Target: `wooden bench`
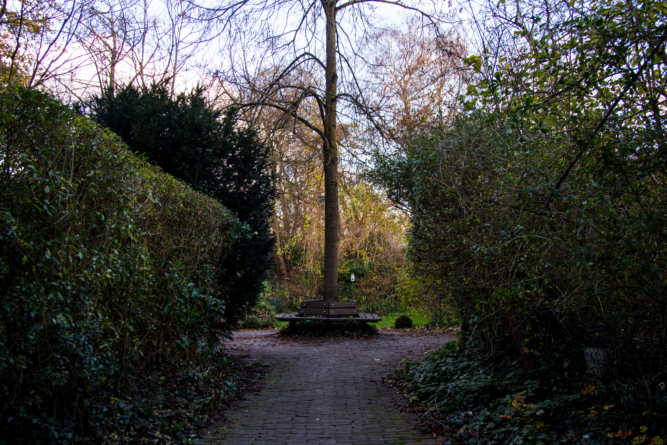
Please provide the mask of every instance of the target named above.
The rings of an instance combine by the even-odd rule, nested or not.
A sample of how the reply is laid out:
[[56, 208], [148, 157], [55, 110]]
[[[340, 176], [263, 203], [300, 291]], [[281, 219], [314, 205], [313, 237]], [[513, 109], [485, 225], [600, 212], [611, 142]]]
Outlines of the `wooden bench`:
[[382, 320], [377, 314], [371, 314], [359, 313], [357, 306], [355, 301], [337, 301], [309, 300], [301, 302], [301, 308], [297, 314], [289, 314], [279, 315], [274, 318], [279, 321], [302, 321], [306, 320], [317, 321], [348, 321], [376, 323]]

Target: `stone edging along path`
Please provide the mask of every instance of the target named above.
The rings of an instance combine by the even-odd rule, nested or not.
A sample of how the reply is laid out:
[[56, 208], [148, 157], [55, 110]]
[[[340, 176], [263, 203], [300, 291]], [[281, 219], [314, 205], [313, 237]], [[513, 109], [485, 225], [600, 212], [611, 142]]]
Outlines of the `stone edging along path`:
[[248, 395], [247, 399], [225, 413], [225, 422], [211, 426], [199, 444], [205, 445], [220, 444], [236, 445], [259, 444], [295, 445], [300, 444], [437, 444], [436, 440], [414, 429], [416, 418], [395, 408], [401, 396], [381, 382], [382, 378], [396, 370], [404, 357], [414, 360], [454, 339], [444, 334], [430, 334], [417, 331], [406, 332], [382, 329], [380, 335], [364, 339], [288, 339], [277, 336], [277, 330], [240, 331], [225, 346], [229, 353], [249, 360], [271, 365], [264, 387], [259, 393]]

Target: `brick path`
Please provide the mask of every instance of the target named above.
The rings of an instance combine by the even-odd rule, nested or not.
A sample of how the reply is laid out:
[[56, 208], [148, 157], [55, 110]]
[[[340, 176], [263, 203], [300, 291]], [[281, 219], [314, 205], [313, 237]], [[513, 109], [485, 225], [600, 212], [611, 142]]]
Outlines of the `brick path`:
[[237, 407], [226, 412], [227, 422], [213, 427], [199, 444], [227, 444], [231, 445], [264, 444], [290, 445], [297, 444], [435, 444], [436, 440], [413, 429], [416, 419], [395, 409], [394, 402], [400, 397], [382, 383], [381, 379], [395, 370], [405, 356], [415, 359], [435, 349], [452, 338], [447, 336], [383, 330], [379, 336], [364, 340], [342, 339], [331, 340], [319, 339], [288, 340], [276, 336], [277, 330], [240, 331], [226, 347], [231, 354], [272, 365], [264, 387], [258, 394], [251, 395]]

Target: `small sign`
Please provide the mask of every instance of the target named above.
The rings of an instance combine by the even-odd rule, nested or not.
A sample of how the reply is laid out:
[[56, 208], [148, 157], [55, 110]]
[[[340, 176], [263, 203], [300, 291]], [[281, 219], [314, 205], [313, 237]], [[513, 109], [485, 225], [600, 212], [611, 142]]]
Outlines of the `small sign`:
[[355, 280], [355, 275], [353, 274], [351, 274], [351, 282], [354, 282]]

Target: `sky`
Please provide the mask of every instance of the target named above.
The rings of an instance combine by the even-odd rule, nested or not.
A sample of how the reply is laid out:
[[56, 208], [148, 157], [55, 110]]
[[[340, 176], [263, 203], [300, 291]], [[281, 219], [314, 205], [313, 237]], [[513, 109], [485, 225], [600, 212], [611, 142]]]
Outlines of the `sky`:
[[[57, 52], [52, 49], [53, 57], [57, 55], [61, 73], [60, 82], [52, 82], [47, 86], [61, 95], [73, 95], [77, 100], [100, 90], [100, 81], [105, 82], [104, 72], [108, 65], [108, 54], [96, 50], [105, 47], [110, 48], [115, 45], [109, 28], [101, 29], [106, 17], [123, 18], [154, 23], [160, 29], [146, 35], [143, 47], [145, 55], [157, 50], [160, 55], [143, 62], [146, 70], [155, 73], [163, 72], [173, 65], [174, 57], [170, 58], [168, 52], [180, 35], [182, 41], [177, 60], [178, 72], [174, 86], [176, 91], [188, 90], [198, 83], [210, 84], [214, 81], [211, 73], [228, 71], [233, 61], [238, 65], [242, 55], [250, 53], [261, 38], [259, 24], [268, 25], [275, 29], [292, 25], [301, 17], [294, 9], [281, 8], [271, 13], [257, 13], [250, 24], [244, 23], [232, 40], [227, 32], [230, 28], [221, 28], [222, 20], [216, 20], [206, 23], [186, 23], [178, 13], [188, 9], [187, 13], [192, 16], [202, 12], [179, 0], [144, 0], [139, 1], [119, 0], [90, 0], [97, 10], [107, 14], [98, 14], [97, 20], [89, 20], [79, 26], [79, 36], [64, 44], [62, 34], [58, 46], [65, 51]], [[377, 2], [373, 16], [375, 25], [386, 27], [399, 27], [412, 14], [399, 7]], [[420, 1], [431, 12], [434, 8], [449, 12], [451, 21], [460, 21], [465, 24], [459, 28], [466, 32], [468, 4], [453, 3]], [[116, 77], [126, 82], [136, 78], [139, 51], [129, 51], [116, 65]], [[347, 11], [342, 16], [339, 38], [341, 43], [347, 43], [346, 35], [354, 40], [362, 37], [357, 27], [351, 26], [354, 16]], [[297, 46], [307, 47], [311, 52], [320, 52], [324, 29], [318, 24], [317, 34], [308, 46], [305, 40], [312, 36], [304, 32], [296, 37]], [[248, 66], [254, 63], [255, 67], [275, 61], [264, 52], [260, 58], [245, 57]], [[213, 35], [219, 32], [221, 36], [186, 48], [186, 44], [205, 34]], [[357, 40], [352, 43], [364, 52], [364, 40]], [[249, 2], [249, 9], [263, 2]], [[175, 21], [182, 26], [175, 28], [169, 25]], [[90, 30], [96, 27], [98, 33], [95, 37]], [[211, 0], [209, 6], [220, 3], [215, 0]], [[53, 26], [54, 34], [59, 30], [58, 26]], [[71, 4], [72, 0], [67, 0], [63, 5]], [[132, 46], [126, 42], [125, 48]]]

